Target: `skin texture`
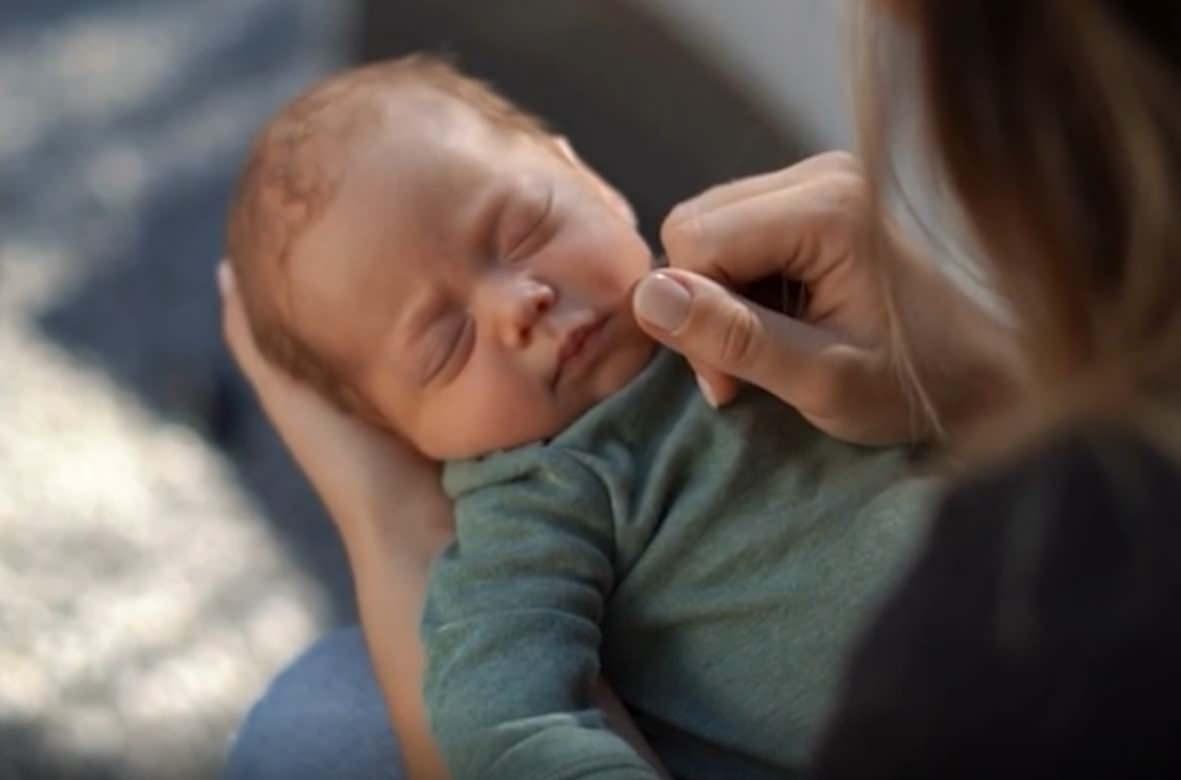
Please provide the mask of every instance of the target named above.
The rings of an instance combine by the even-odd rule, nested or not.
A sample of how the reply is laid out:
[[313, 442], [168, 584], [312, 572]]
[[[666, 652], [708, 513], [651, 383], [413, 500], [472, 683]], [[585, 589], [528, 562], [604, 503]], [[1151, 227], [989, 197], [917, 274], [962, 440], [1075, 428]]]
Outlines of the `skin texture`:
[[636, 231], [630, 208], [559, 140], [496, 127], [460, 101], [416, 84], [381, 97], [388, 118], [350, 150], [341, 185], [326, 213], [299, 239], [286, 270], [286, 317], [304, 341], [349, 372], [348, 379], [380, 417], [424, 454], [437, 459], [468, 457], [547, 438], [628, 382], [648, 361], [654, 345], [631, 318], [629, 290], [651, 267], [651, 253]]

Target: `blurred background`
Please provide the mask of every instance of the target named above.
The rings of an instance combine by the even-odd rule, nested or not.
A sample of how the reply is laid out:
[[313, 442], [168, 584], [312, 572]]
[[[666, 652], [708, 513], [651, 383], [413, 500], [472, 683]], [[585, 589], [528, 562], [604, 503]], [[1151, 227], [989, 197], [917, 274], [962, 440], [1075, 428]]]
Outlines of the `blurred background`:
[[838, 0], [182, 0], [3, 0], [0, 17], [0, 778], [215, 777], [236, 722], [276, 670], [325, 629], [355, 620], [351, 586], [338, 543], [320, 506], [279, 445], [221, 346], [213, 274], [229, 192], [251, 134], [272, 111], [320, 75], [351, 63], [421, 49], [448, 53], [568, 134], [584, 157], [631, 197], [650, 239], [670, 206], [714, 183], [787, 164], [812, 151], [850, 145]]

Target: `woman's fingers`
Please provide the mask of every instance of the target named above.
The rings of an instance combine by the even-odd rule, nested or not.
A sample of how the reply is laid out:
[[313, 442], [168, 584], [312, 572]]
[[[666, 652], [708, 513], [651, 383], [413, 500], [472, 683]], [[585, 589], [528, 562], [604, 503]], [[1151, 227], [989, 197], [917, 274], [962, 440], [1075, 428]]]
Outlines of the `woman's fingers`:
[[450, 518], [446, 510], [391, 512], [389, 507], [447, 507], [440, 492], [437, 467], [397, 437], [387, 434], [338, 409], [311, 389], [266, 360], [255, 343], [229, 262], [222, 261], [216, 273], [221, 293], [224, 337], [232, 354], [258, 398], [262, 408], [339, 525], [370, 521], [373, 510], [389, 514], [388, 521], [407, 535], [402, 541], [409, 545], [419, 538], [424, 549], [437, 549], [439, 529], [449, 534]]
[[[784, 170], [717, 187], [675, 208], [661, 229], [670, 268], [652, 273], [637, 286], [633, 302], [637, 319], [650, 335], [689, 358], [707, 396], [724, 405], [736, 392], [735, 378], [757, 384], [795, 407], [810, 421], [833, 436], [868, 444], [904, 441], [941, 431], [940, 414], [957, 426], [1004, 401], [1021, 385], [1023, 372], [1012, 356], [1012, 335], [970, 302], [891, 231], [875, 237], [868, 220], [876, 218], [859, 164], [846, 154], [826, 154]], [[793, 317], [758, 306], [730, 291], [773, 277], [804, 283], [807, 304]], [[899, 326], [906, 332], [910, 371], [900, 372]], [[901, 320], [891, 320], [891, 296]]]
[[248, 353], [253, 347], [253, 340], [244, 336], [249, 336], [248, 325], [240, 298], [238, 296], [235, 274], [230, 264], [225, 258], [219, 262], [216, 275], [222, 306], [222, 324], [223, 336], [235, 359], [245, 373]]
[[[670, 267], [651, 275], [637, 287], [634, 302], [637, 318], [650, 335], [683, 354], [693, 366], [704, 393], [722, 405], [734, 397], [739, 379], [756, 384], [797, 408], [806, 418], [833, 435], [869, 444], [907, 435], [897, 422], [904, 405], [888, 358], [891, 353], [886, 294], [867, 249], [869, 209], [866, 183], [858, 161], [845, 153], [830, 153], [808, 159], [790, 168], [717, 187], [677, 207], [663, 225], [662, 236]], [[790, 315], [752, 303], [734, 292], [772, 277], [804, 284], [805, 304]], [[679, 298], [683, 322], [654, 319], [661, 294], [667, 301]]]
[[661, 235], [671, 266], [705, 275], [733, 288], [774, 275], [783, 275], [810, 285], [825, 277], [837, 263], [847, 259], [863, 231], [865, 188], [863, 179], [840, 171], [827, 173], [785, 188], [765, 191], [707, 210], [696, 212], [694, 216], [666, 224]]
[[732, 376], [697, 361], [689, 360], [697, 378], [697, 382], [703, 396], [712, 407], [719, 408], [730, 403], [738, 393], [739, 383]]
[[725, 385], [725, 378], [734, 377], [758, 385], [800, 409], [814, 409], [824, 405], [826, 388], [831, 388], [831, 370], [856, 351], [830, 332], [786, 316], [743, 299], [708, 278], [673, 268], [654, 272], [639, 283], [632, 299], [636, 319], [649, 335], [686, 356], [720, 403], [728, 402], [735, 391], [733, 384]]
[[219, 262], [217, 270], [217, 280], [222, 302], [222, 321], [223, 337], [240, 369], [258, 393], [262, 394], [264, 389], [261, 384], [275, 381], [272, 376], [276, 371], [260, 354], [255, 342], [238, 289], [235, 274], [229, 261], [224, 259]]
[[676, 206], [665, 220], [664, 229], [675, 229], [680, 222], [694, 219], [718, 209], [764, 194], [792, 187], [826, 174], [841, 173], [860, 177], [862, 173], [859, 161], [852, 155], [843, 151], [831, 151], [811, 157], [781, 170], [749, 177], [717, 186]]

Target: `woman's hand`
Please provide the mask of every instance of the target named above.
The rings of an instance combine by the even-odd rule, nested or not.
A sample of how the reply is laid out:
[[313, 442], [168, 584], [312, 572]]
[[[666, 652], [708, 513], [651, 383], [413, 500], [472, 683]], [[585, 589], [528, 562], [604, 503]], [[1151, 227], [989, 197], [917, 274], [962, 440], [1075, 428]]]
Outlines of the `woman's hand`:
[[[223, 260], [218, 270], [218, 282], [222, 293], [224, 337], [238, 365], [256, 393], [262, 407], [345, 536], [353, 525], [381, 517], [392, 523], [398, 516], [399, 534], [404, 542], [414, 542], [416, 547], [435, 548], [451, 534], [450, 510], [439, 488], [438, 467], [398, 439], [340, 411], [311, 390], [274, 367], [259, 353], [248, 325], [230, 265]], [[409, 509], [417, 508], [424, 514], [410, 518]]]
[[[777, 172], [725, 184], [677, 206], [665, 221], [661, 233], [671, 268], [653, 272], [637, 286], [633, 302], [637, 319], [650, 335], [689, 358], [707, 397], [718, 406], [730, 402], [738, 391], [737, 378], [758, 385], [795, 407], [817, 427], [837, 437], [864, 444], [898, 443], [928, 436], [933, 430], [917, 402], [913, 378], [900, 371], [899, 341], [891, 331], [886, 277], [893, 289], [914, 369], [940, 419], [953, 429], [1007, 397], [1015, 385], [1011, 337], [992, 317], [893, 235], [872, 257], [866, 184], [858, 162], [846, 153], [827, 153]], [[732, 290], [774, 275], [804, 283], [808, 293], [798, 318], [741, 299]]]
[[269, 364], [257, 350], [229, 264], [223, 260], [217, 274], [222, 295], [224, 336], [238, 364], [255, 391], [265, 411], [335, 521], [350, 561], [365, 638], [397, 735], [407, 775], [416, 780], [445, 778], [447, 773], [429, 730], [421, 696], [424, 661], [418, 630], [430, 562], [453, 535], [451, 508], [439, 486], [437, 465], [418, 455], [408, 445], [339, 411], [309, 389]]

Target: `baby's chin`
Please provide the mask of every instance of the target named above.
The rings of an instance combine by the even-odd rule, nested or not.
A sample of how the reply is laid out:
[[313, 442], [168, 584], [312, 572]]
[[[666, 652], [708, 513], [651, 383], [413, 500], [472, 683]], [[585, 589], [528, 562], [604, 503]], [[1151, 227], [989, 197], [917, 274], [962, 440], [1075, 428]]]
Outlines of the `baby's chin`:
[[594, 404], [621, 390], [641, 372], [655, 353], [656, 343], [640, 329], [634, 318], [630, 306], [626, 306], [616, 316], [617, 335], [603, 360], [591, 378], [594, 397]]
[[568, 399], [564, 399], [569, 405], [564, 407], [565, 423], [550, 435], [555, 435], [599, 403], [622, 390], [646, 367], [655, 353], [657, 345], [635, 323], [628, 308], [626, 315], [620, 315], [617, 338], [591, 376], [582, 381]]

